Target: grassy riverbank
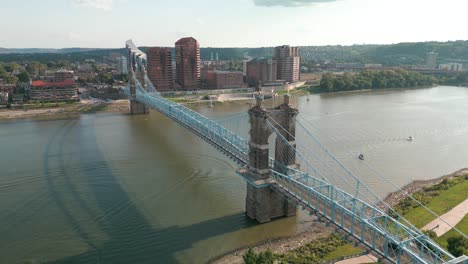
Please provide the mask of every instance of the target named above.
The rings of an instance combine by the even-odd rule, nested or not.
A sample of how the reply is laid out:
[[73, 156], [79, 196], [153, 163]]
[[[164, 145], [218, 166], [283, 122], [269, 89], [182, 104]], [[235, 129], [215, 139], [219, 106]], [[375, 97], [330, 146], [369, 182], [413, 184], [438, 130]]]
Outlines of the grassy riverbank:
[[[415, 198], [438, 215], [443, 215], [456, 206], [468, 198], [468, 174], [443, 179], [440, 183], [435, 184], [424, 187], [420, 190], [413, 193], [412, 196]], [[396, 211], [403, 215], [405, 218], [418, 228], [422, 228], [436, 218], [435, 216], [409, 198], [403, 198], [395, 207]], [[447, 240], [452, 237], [460, 236], [461, 235], [453, 229], [434, 240], [447, 249], [448, 244]], [[463, 218], [455, 227], [463, 233], [468, 234], [468, 218], [465, 214]]]
[[296, 249], [281, 254], [273, 253], [269, 250], [260, 253], [256, 253], [252, 250], [247, 251], [243, 258], [246, 264], [263, 263], [261, 260], [267, 260], [271, 261], [266, 263], [272, 263], [277, 260], [281, 263], [295, 263], [299, 264], [304, 263], [317, 263], [334, 261], [343, 259], [347, 256], [354, 256], [364, 254], [364, 249], [354, 246], [353, 243], [348, 242], [340, 235], [335, 233], [335, 234], [325, 237], [317, 239]]

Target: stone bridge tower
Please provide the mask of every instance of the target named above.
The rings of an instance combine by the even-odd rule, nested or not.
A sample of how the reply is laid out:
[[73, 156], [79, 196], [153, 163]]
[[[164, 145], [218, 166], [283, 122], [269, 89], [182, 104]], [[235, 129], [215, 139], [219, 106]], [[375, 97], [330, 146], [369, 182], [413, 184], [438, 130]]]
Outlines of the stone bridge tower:
[[128, 51], [128, 55], [127, 64], [129, 70], [130, 92], [130, 112], [132, 115], [145, 114], [149, 113], [148, 107], [141, 103], [136, 100], [136, 86], [134, 76], [144, 87], [145, 83], [144, 77], [145, 71], [144, 64], [143, 60], [136, 55], [129, 47], [127, 47]]
[[[269, 149], [268, 138], [273, 132], [267, 121], [270, 118], [276, 122], [269, 121], [275, 126], [281, 125], [287, 132], [277, 126], [277, 130], [290, 142], [291, 146], [288, 146], [278, 135], [275, 144], [275, 157], [276, 161], [287, 166], [295, 166], [295, 142], [293, 137], [295, 136], [295, 121], [294, 117], [299, 113], [297, 109], [290, 107], [290, 95], [285, 95], [283, 104], [277, 107], [270, 109], [264, 108], [262, 104], [263, 98], [257, 95], [257, 104], [249, 110], [250, 124], [249, 161], [246, 173], [243, 175], [248, 179], [246, 202], [246, 214], [251, 218], [256, 220], [261, 223], [267, 222], [274, 218], [286, 216], [291, 216], [296, 214], [296, 206], [285, 197], [274, 190], [269, 184], [271, 181], [269, 171]], [[280, 151], [285, 151], [289, 153], [281, 156]]]

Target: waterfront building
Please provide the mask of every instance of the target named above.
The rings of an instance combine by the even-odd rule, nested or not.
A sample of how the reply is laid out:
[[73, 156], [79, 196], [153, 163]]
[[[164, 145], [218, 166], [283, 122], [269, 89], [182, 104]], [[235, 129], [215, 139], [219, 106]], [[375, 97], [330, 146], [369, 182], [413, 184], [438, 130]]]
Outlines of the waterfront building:
[[227, 71], [220, 71], [214, 70], [216, 71], [207, 71], [207, 88], [210, 89], [229, 89], [240, 88], [244, 87], [243, 77], [243, 73], [240, 71], [233, 72]]
[[30, 89], [29, 94], [31, 100], [40, 101], [52, 101], [75, 100], [79, 100], [78, 91], [75, 84], [74, 77], [74, 72], [63, 69], [59, 69], [61, 70], [55, 72], [54, 76], [52, 81], [48, 81], [40, 80], [32, 81]]
[[277, 80], [277, 68], [278, 66], [276, 61], [271, 59], [254, 59], [246, 62], [246, 79], [249, 86], [254, 86], [268, 82], [272, 82]]
[[187, 37], [179, 40], [175, 43], [176, 67], [176, 81], [182, 89], [187, 90], [200, 89], [200, 49], [199, 44], [197, 40], [191, 37]]
[[34, 81], [32, 83], [30, 91], [30, 99], [37, 101], [51, 101], [74, 100], [79, 100], [77, 90], [75, 83], [73, 79], [63, 81], [59, 82], [49, 82], [40, 80]]
[[433, 69], [435, 69], [437, 64], [437, 58], [438, 54], [434, 52], [428, 52], [430, 53], [426, 53], [426, 68]]
[[382, 64], [372, 63], [366, 63], [368, 64], [364, 64], [364, 68], [382, 68], [383, 66]]
[[456, 71], [463, 71], [463, 64], [457, 63], [452, 63], [452, 62], [450, 63], [440, 64], [439, 66], [439, 70]]
[[274, 51], [274, 55], [273, 59], [277, 61], [277, 78], [285, 81], [290, 83], [299, 81], [299, 76], [300, 58], [299, 47], [293, 47], [286, 45], [275, 47]]
[[169, 91], [174, 89], [173, 81], [172, 62], [172, 58], [171, 51], [169, 47], [149, 47], [147, 50], [147, 73], [149, 78], [158, 91]]

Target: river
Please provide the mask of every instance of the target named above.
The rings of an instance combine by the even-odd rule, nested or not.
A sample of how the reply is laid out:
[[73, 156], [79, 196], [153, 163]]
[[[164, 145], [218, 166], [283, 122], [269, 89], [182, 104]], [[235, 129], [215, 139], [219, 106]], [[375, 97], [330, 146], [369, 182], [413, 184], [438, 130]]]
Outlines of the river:
[[[234, 173], [236, 165], [198, 137], [153, 110], [149, 115], [134, 116], [117, 114], [85, 114], [73, 119], [54, 120], [26, 119], [0, 122], [0, 235], [0, 263], [202, 263], [223, 253], [267, 239], [294, 234], [308, 217], [301, 213], [297, 216], [259, 225], [243, 216], [246, 183]], [[315, 95], [294, 98], [302, 117], [352, 153], [365, 153], [366, 160], [400, 187], [416, 179], [431, 179], [468, 166], [468, 88], [440, 86], [426, 89], [404, 90]], [[222, 118], [245, 112], [251, 106], [247, 103], [228, 103], [212, 108], [197, 105], [194, 109], [212, 118]], [[390, 184], [382, 184], [381, 179], [374, 178], [365, 181], [381, 196], [395, 189]], [[415, 137], [411, 143], [405, 139], [409, 136]], [[339, 158], [347, 159], [345, 155], [337, 154]]]

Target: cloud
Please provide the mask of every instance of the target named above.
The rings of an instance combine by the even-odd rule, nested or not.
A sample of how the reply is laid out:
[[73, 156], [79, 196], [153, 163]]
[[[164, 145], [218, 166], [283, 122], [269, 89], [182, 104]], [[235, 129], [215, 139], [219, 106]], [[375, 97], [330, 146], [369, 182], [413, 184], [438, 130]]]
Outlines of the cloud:
[[338, 1], [336, 0], [253, 0], [255, 5], [258, 6], [264, 6], [269, 7], [274, 6], [295, 7], [306, 6], [317, 3], [332, 2]]
[[89, 7], [106, 10], [111, 10], [113, 5], [113, 0], [73, 0], [73, 3], [78, 6], [82, 6]]

